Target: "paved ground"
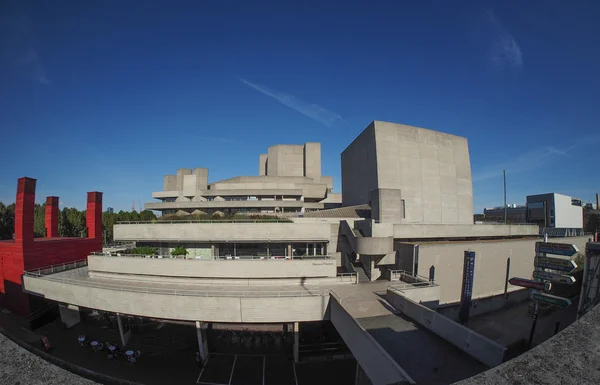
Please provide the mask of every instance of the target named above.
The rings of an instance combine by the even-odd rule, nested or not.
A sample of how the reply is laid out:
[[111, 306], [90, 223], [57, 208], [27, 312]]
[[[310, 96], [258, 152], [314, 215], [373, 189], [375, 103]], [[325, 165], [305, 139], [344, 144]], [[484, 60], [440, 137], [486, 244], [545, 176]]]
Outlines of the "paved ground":
[[[64, 329], [59, 319], [33, 332], [21, 328], [22, 318], [14, 314], [0, 310], [0, 329], [36, 347], [40, 345], [41, 335], [47, 335], [53, 347], [50, 353], [54, 357], [74, 364], [89, 371], [141, 384], [198, 384], [200, 371], [195, 357], [197, 340], [194, 326], [169, 324], [159, 329], [133, 333], [127, 348], [142, 350], [142, 356], [136, 365], [131, 365], [122, 357], [110, 361], [105, 352], [93, 352], [89, 348], [78, 346], [77, 336], [84, 333], [89, 339], [120, 345], [117, 330], [101, 326], [99, 321], [89, 319], [70, 329]], [[331, 361], [318, 361], [295, 364], [285, 355], [272, 356], [248, 355], [227, 355], [211, 355], [201, 380], [215, 384], [230, 384], [263, 385], [273, 384], [286, 385], [327, 385], [331, 384], [350, 385], [354, 383], [356, 364], [354, 358]], [[0, 384], [94, 384], [83, 378], [65, 371], [46, 361], [22, 349], [0, 335]], [[52, 378], [45, 377], [47, 372]]]
[[[507, 347], [521, 345], [525, 343], [519, 341], [528, 341], [532, 323], [531, 312], [529, 312], [529, 308], [533, 301], [526, 300], [513, 307], [496, 311], [472, 318], [465, 326]], [[539, 315], [533, 342], [533, 346], [543, 342], [553, 336], [556, 327], [556, 323], [559, 322], [559, 331], [564, 329], [576, 320], [577, 305], [577, 301], [573, 300], [574, 304], [567, 308], [563, 309], [552, 307], [544, 307]]]
[[491, 370], [459, 383], [461, 385], [502, 385], [506, 384], [535, 385], [543, 384], [552, 385], [593, 385], [600, 384], [600, 343], [600, 307], [599, 305], [582, 318], [544, 343], [517, 357]]
[[421, 327], [408, 318], [398, 313], [385, 299], [385, 293], [391, 282], [385, 281], [378, 281], [363, 285], [345, 286], [333, 289], [335, 293], [340, 299], [344, 309], [358, 321], [390, 355], [411, 377], [418, 384], [447, 384], [464, 379], [484, 371], [487, 367], [431, 332]]
[[87, 380], [66, 370], [60, 368], [46, 361], [34, 354], [22, 348], [4, 336], [0, 329], [0, 383], [4, 384], [51, 385], [90, 385], [95, 384], [95, 382]]

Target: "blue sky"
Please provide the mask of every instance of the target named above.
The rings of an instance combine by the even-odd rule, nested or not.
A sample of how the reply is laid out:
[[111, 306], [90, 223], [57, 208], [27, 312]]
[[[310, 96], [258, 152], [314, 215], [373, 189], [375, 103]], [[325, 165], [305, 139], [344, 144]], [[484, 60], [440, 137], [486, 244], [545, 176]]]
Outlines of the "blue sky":
[[86, 191], [103, 190], [105, 206], [128, 210], [132, 201], [151, 202], [151, 192], [162, 190], [163, 176], [181, 167], [209, 167], [209, 181], [258, 173], [258, 155], [275, 143], [322, 142], [323, 173], [334, 177], [334, 189], [341, 191], [340, 152], [373, 120], [383, 120], [429, 128], [469, 138], [476, 213], [484, 207], [502, 204], [502, 169], [507, 169], [509, 203], [523, 203], [526, 195], [555, 191], [591, 200], [600, 187], [599, 165], [600, 77], [600, 3], [592, 0], [562, 1], [344, 1], [96, 1], [2, 1], [0, 5], [0, 127], [2, 134], [0, 157], [0, 201], [14, 202], [17, 178], [26, 175], [38, 178], [38, 201], [49, 195], [59, 195], [64, 205], [84, 208]]

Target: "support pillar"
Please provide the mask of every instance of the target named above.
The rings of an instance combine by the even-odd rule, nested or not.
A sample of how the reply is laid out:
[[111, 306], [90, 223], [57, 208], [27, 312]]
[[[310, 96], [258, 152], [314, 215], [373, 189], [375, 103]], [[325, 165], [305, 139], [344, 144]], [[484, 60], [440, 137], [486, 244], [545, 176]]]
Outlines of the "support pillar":
[[52, 238], [59, 237], [59, 198], [57, 197], [50, 196], [46, 198], [45, 218], [46, 238]]
[[293, 354], [294, 362], [297, 363], [299, 362], [299, 322], [294, 322], [293, 330], [294, 336], [293, 350]]
[[208, 341], [206, 337], [205, 339], [203, 334], [204, 334], [202, 330], [202, 322], [198, 321], [196, 321], [196, 330], [198, 342], [198, 347], [201, 360], [203, 363], [206, 359], [208, 354]]
[[118, 327], [121, 340], [123, 347], [125, 347], [131, 335], [131, 330], [124, 331], [125, 328], [124, 328], [121, 316], [119, 313], [116, 314]]
[[215, 254], [215, 245], [213, 244], [211, 244], [211, 256], [213, 257], [217, 256]]
[[292, 246], [293, 245], [289, 244], [287, 246], [287, 255], [285, 256], [292, 256]]
[[79, 308], [80, 307], [72, 305], [64, 304], [59, 304], [59, 311], [61, 320], [66, 328], [70, 328], [80, 323], [81, 319]]

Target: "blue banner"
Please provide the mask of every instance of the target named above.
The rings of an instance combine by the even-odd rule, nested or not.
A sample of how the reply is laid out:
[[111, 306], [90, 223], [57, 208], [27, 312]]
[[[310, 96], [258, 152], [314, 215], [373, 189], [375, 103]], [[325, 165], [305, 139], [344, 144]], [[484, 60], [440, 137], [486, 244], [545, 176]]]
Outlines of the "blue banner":
[[459, 320], [463, 323], [468, 321], [470, 310], [472, 303], [472, 296], [476, 253], [473, 251], [465, 251], [464, 255], [463, 276], [462, 287], [459, 314]]

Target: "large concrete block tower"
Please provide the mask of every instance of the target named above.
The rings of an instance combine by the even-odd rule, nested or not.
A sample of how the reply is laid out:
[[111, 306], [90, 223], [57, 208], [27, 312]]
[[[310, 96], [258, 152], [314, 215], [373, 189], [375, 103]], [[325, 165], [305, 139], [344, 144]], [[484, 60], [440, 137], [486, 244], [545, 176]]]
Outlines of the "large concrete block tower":
[[422, 128], [374, 120], [341, 154], [342, 172], [342, 192], [343, 206], [366, 204], [371, 205], [373, 219], [386, 223], [423, 224], [473, 224], [472, 178], [467, 138]]

